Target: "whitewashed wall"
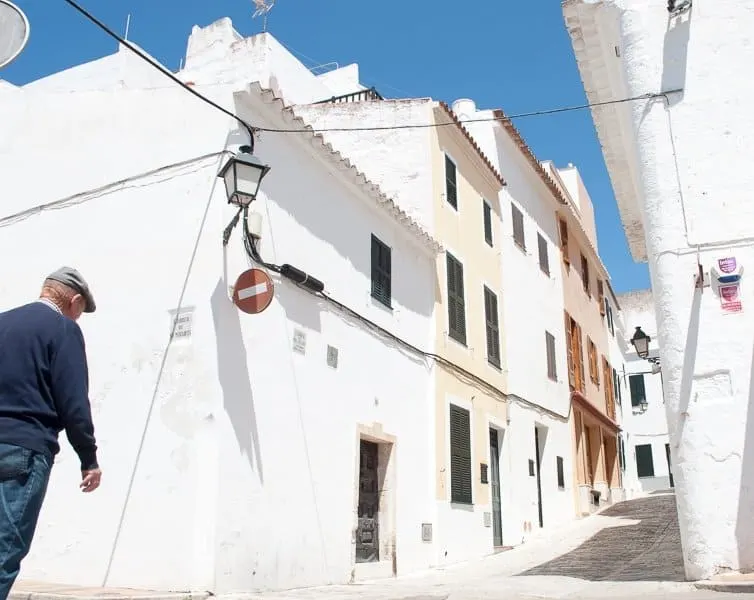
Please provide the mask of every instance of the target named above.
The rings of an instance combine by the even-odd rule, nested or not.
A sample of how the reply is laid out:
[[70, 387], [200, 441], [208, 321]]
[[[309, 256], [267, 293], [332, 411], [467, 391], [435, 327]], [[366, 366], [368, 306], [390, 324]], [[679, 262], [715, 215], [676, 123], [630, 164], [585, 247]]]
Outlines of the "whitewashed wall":
[[[519, 544], [539, 529], [536, 478], [529, 475], [528, 460], [534, 458], [534, 424], [546, 427], [547, 433], [542, 461], [543, 528], [556, 527], [564, 521], [575, 518], [572, 484], [572, 434], [567, 420], [570, 408], [563, 311], [564, 301], [559, 242], [555, 212], [555, 200], [509, 134], [490, 121], [481, 120], [493, 117], [492, 111], [477, 110], [474, 101], [465, 99], [454, 102], [453, 108], [494, 166], [501, 172], [507, 184], [500, 194], [502, 225], [501, 251], [504, 264], [502, 306], [505, 324], [506, 366], [508, 379], [510, 423], [506, 433], [508, 454], [501, 457], [503, 501], [504, 539]], [[515, 205], [523, 213], [526, 252], [514, 242], [511, 205]], [[552, 333], [555, 338], [557, 382], [548, 378], [545, 331]], [[547, 243], [549, 262], [549, 276], [539, 266], [538, 233], [543, 235]], [[557, 487], [556, 455], [563, 457], [566, 482], [565, 492]], [[538, 410], [537, 405], [563, 418]]]
[[[622, 342], [625, 370], [623, 381], [623, 421], [627, 474], [625, 486], [628, 497], [634, 497], [651, 492], [670, 489], [670, 471], [666, 454], [666, 445], [669, 441], [661, 374], [652, 372], [652, 363], [638, 357], [629, 339], [634, 335], [636, 326], [651, 337], [649, 357], [662, 357], [658, 342], [653, 299], [651, 290], [639, 290], [618, 295], [621, 308]], [[651, 444], [654, 473], [653, 477], [638, 477], [635, 446]], [[638, 407], [632, 407], [629, 379], [632, 374], [643, 375], [648, 406], [645, 413]]]
[[198, 84], [242, 82], [259, 82], [262, 86], [273, 90], [289, 104], [305, 104], [364, 89], [358, 82], [358, 69], [351, 65], [329, 72], [318, 77], [268, 32], [245, 38], [235, 31], [230, 18], [223, 18], [206, 27], [195, 26], [188, 41], [185, 63], [180, 75], [186, 81], [192, 81]]
[[[15, 93], [4, 96], [0, 138], [0, 184], [4, 201], [0, 249], [14, 260], [4, 261], [0, 300], [6, 308], [35, 298], [44, 275], [63, 263], [78, 267], [89, 281], [98, 300], [98, 312], [82, 319], [90, 363], [92, 401], [104, 476], [102, 489], [88, 497], [78, 492], [78, 462], [66, 444], [56, 464], [34, 547], [23, 568], [23, 578], [75, 584], [226, 591], [291, 587], [351, 580], [358, 458], [357, 424], [382, 423], [385, 433], [397, 436], [397, 566], [399, 573], [430, 566], [431, 546], [421, 543], [421, 523], [433, 520], [432, 379], [426, 362], [406, 354], [288, 283], [278, 282], [275, 302], [260, 316], [241, 315], [228, 300], [228, 287], [248, 263], [236, 237], [223, 256], [220, 232], [233, 215], [216, 174], [224, 147], [247, 142], [231, 120], [207, 108], [180, 89], [124, 90], [117, 92]], [[434, 261], [337, 169], [326, 166], [307, 137], [267, 135], [258, 143], [257, 154], [273, 166], [257, 206], [264, 216], [263, 254], [268, 260], [292, 263], [324, 281], [331, 295], [420, 347], [430, 347], [433, 336]], [[374, 232], [393, 247], [393, 314], [378, 309], [369, 302], [370, 233]], [[193, 306], [192, 338], [169, 344], [170, 309]], [[245, 115], [256, 123], [284, 127], [276, 111], [255, 100]], [[89, 190], [94, 191], [43, 211], [15, 218], [13, 214]], [[307, 333], [305, 356], [291, 352], [294, 329]], [[337, 371], [324, 362], [328, 343], [340, 349]], [[48, 156], [54, 139], [55, 160], [45, 162], [43, 177], [29, 156]], [[230, 106], [231, 88], [201, 90]], [[149, 177], [144, 172], [186, 161]], [[105, 189], [98, 189], [122, 179], [128, 182]]]
[[693, 288], [698, 263], [707, 272], [721, 259], [733, 257], [746, 268], [754, 259], [754, 229], [749, 191], [754, 183], [754, 173], [741, 159], [741, 150], [752, 146], [754, 117], [749, 103], [754, 83], [742, 74], [754, 60], [754, 47], [749, 42], [754, 21], [754, 5], [733, 0], [694, 3], [690, 11], [670, 18], [664, 2], [613, 0], [598, 3], [568, 0], [566, 16], [590, 99], [608, 100], [683, 89], [664, 98], [623, 104], [621, 109], [595, 109], [595, 119], [635, 256], [640, 257], [646, 249], [655, 300], [669, 429], [686, 574], [691, 579], [705, 578], [729, 570], [754, 569], [754, 422], [752, 382], [754, 325], [751, 309], [754, 291], [745, 274], [741, 288], [742, 312], [725, 314], [717, 287]]

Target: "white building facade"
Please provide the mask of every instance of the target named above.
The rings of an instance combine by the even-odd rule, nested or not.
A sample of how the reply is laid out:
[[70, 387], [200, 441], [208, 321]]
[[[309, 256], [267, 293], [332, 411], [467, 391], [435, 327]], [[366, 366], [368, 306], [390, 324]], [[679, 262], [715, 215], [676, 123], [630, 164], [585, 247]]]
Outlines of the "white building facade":
[[[616, 316], [616, 349], [621, 352], [623, 370], [619, 375], [621, 386], [622, 433], [624, 446], [624, 486], [627, 498], [639, 497], [648, 493], [671, 490], [674, 486], [670, 456], [670, 445], [662, 384], [661, 366], [653, 301], [651, 290], [639, 290], [618, 295], [617, 300], [619, 311]], [[639, 358], [630, 340], [638, 327], [651, 338], [648, 359]]]
[[667, 420], [686, 573], [689, 579], [707, 578], [726, 571], [754, 570], [754, 414], [752, 407], [753, 288], [739, 274], [754, 258], [753, 206], [749, 198], [754, 172], [741, 161], [741, 149], [752, 146], [754, 117], [748, 102], [754, 88], [751, 78], [742, 76], [754, 59], [754, 47], [748, 42], [754, 25], [754, 7], [751, 3], [726, 0], [720, 2], [632, 0], [565, 0], [564, 13], [588, 99], [602, 104], [591, 110], [634, 258], [649, 263], [655, 306]]
[[[45, 275], [64, 263], [81, 269], [98, 300], [98, 312], [80, 321], [87, 341], [93, 413], [104, 475], [102, 488], [90, 496], [80, 495], [78, 461], [66, 443], [57, 459], [33, 548], [20, 577], [57, 583], [225, 592], [287, 588], [353, 581], [431, 567], [434, 549], [421, 535], [435, 517], [432, 367], [426, 357], [406, 347], [429, 348], [434, 338], [435, 261], [440, 245], [318, 136], [272, 92], [242, 73], [244, 41], [238, 40], [239, 64], [228, 63], [226, 72], [194, 47], [188, 61], [196, 89], [258, 127], [300, 130], [294, 134], [261, 134], [256, 141], [256, 154], [272, 167], [252, 208], [262, 217], [261, 256], [271, 264], [290, 264], [323, 281], [326, 295], [354, 311], [349, 312], [271, 272], [276, 292], [271, 304], [261, 315], [242, 314], [230, 301], [235, 279], [252, 264], [240, 240], [241, 223], [225, 248], [221, 234], [235, 212], [216, 173], [248, 135], [237, 123], [188, 94], [122, 48], [117, 54], [19, 88], [5, 84], [0, 90], [0, 184], [4, 198], [0, 247], [8, 258], [0, 289], [5, 308], [35, 299]], [[381, 311], [370, 303], [375, 236], [390, 250], [392, 312]], [[359, 549], [357, 532], [366, 525], [374, 533], [370, 547]], [[373, 520], [365, 525], [357, 517], [362, 502], [374, 507]], [[55, 159], [41, 163], [29, 157], [48, 156], [52, 144]], [[182, 323], [180, 335], [172, 335], [176, 318]]]
[[504, 538], [519, 543], [575, 517], [573, 481], [572, 434], [569, 422], [570, 406], [564, 313], [564, 301], [559, 234], [556, 213], [558, 202], [548, 183], [546, 174], [521, 135], [499, 110], [478, 110], [473, 100], [463, 99], [453, 103], [453, 109], [472, 134], [482, 150], [506, 179], [507, 184], [501, 193], [502, 235], [500, 250], [504, 266], [504, 291], [501, 304], [506, 325], [504, 340], [506, 347], [509, 401], [508, 406], [508, 456], [504, 458], [504, 486], [512, 490], [504, 519]]

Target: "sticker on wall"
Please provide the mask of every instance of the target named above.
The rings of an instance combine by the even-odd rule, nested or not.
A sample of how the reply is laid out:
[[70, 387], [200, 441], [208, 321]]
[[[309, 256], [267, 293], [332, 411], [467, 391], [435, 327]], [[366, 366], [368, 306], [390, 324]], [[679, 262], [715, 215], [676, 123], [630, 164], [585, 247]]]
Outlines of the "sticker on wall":
[[742, 311], [742, 303], [739, 296], [739, 284], [734, 285], [720, 286], [719, 291], [722, 309], [724, 313], [738, 313]]
[[301, 355], [305, 354], [306, 348], [306, 334], [304, 331], [296, 329], [293, 334], [293, 350]]

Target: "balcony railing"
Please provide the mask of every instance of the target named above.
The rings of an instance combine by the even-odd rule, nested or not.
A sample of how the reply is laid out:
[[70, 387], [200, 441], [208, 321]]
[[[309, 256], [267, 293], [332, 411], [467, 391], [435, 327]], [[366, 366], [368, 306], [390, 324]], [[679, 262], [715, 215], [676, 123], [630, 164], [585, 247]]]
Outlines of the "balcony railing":
[[377, 91], [374, 87], [366, 89], [351, 93], [332, 97], [318, 102], [315, 104], [326, 103], [347, 103], [385, 100]]

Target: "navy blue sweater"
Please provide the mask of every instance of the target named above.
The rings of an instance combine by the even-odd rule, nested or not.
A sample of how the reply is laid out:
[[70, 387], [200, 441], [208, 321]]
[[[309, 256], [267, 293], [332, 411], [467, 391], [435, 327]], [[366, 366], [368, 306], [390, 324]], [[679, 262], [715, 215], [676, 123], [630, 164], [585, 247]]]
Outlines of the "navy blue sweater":
[[0, 443], [12, 444], [48, 454], [52, 458], [59, 452], [58, 435], [64, 428], [70, 443], [80, 458], [82, 471], [97, 468], [96, 445], [88, 393], [88, 370], [84, 339], [80, 328], [76, 322], [60, 314], [44, 303], [34, 302], [0, 314]]

